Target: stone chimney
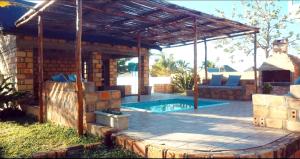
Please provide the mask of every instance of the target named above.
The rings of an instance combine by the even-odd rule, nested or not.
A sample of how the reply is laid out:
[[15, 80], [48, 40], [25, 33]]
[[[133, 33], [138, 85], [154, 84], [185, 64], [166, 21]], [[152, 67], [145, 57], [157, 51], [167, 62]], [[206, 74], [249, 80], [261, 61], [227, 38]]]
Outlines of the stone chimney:
[[287, 54], [288, 52], [288, 39], [283, 39], [281, 40], [275, 40], [273, 43], [273, 52], [275, 53], [279, 53], [279, 54], [283, 53]]

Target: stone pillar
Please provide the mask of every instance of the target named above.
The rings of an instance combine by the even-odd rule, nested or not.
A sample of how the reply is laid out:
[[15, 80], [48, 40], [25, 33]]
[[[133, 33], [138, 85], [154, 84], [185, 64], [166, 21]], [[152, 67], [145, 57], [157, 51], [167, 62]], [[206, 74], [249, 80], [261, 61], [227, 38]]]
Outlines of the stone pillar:
[[143, 57], [142, 66], [143, 70], [142, 71], [144, 76], [143, 85], [145, 86], [149, 86], [149, 54], [145, 54]]
[[109, 73], [110, 82], [110, 86], [114, 86], [117, 85], [117, 60], [115, 59], [109, 59], [109, 69], [110, 75]]
[[32, 93], [33, 93], [33, 51], [31, 50], [17, 50], [15, 58], [16, 66], [16, 87], [18, 91], [28, 91]]
[[88, 70], [92, 71], [88, 74], [90, 75], [89, 81], [95, 82], [95, 86], [97, 87], [102, 86], [102, 60], [101, 62], [102, 57], [100, 53], [98, 52], [93, 52], [91, 55], [91, 64], [90, 67], [92, 68]]

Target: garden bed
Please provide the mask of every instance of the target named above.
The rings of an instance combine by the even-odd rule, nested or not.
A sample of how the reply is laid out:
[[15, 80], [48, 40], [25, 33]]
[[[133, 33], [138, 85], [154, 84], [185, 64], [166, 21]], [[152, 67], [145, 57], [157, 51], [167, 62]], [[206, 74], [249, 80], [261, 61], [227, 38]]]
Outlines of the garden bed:
[[[87, 135], [80, 137], [77, 136], [76, 130], [59, 126], [49, 123], [40, 124], [36, 122], [33, 118], [29, 117], [20, 117], [17, 119], [13, 119], [4, 121], [0, 121], [0, 158], [25, 157], [31, 157], [33, 153], [41, 152], [45, 152], [53, 150], [57, 150], [76, 145], [83, 144], [83, 145], [97, 142], [101, 142], [101, 138], [91, 135]], [[136, 157], [136, 155], [118, 148], [108, 148], [104, 146], [98, 146], [93, 153], [82, 152], [81, 156], [86, 157], [95, 156], [102, 157]]]

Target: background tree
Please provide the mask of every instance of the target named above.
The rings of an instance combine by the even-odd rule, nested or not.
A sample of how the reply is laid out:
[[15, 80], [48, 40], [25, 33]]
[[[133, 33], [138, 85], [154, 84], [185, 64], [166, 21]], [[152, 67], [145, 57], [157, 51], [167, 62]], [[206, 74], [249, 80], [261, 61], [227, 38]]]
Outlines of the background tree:
[[[272, 44], [274, 40], [288, 38], [290, 47], [298, 48], [296, 41], [297, 42], [300, 38], [299, 34], [295, 34], [292, 30], [285, 34], [286, 29], [289, 24], [293, 24], [294, 19], [291, 19], [288, 14], [282, 14], [281, 10], [283, 10], [281, 6], [276, 5], [276, 1], [272, 0], [264, 1], [255, 0], [253, 1], [242, 1], [241, 4], [244, 10], [244, 13], [237, 14], [237, 10], [235, 7], [233, 10], [232, 19], [244, 20], [248, 25], [260, 28], [260, 33], [257, 34], [257, 46], [263, 50], [264, 50], [265, 57], [269, 57], [271, 51], [273, 47]], [[225, 52], [232, 53], [236, 51], [240, 51], [245, 53], [248, 55], [253, 53], [253, 35], [249, 35], [239, 40], [232, 41], [232, 39], [228, 39], [220, 40], [216, 48], [223, 48]], [[224, 11], [218, 10], [216, 11], [224, 17]], [[230, 57], [233, 58], [233, 56]]]
[[164, 53], [159, 53], [161, 54], [154, 54], [159, 57], [152, 66], [151, 70], [150, 71], [151, 76], [169, 76], [173, 73], [171, 72], [175, 72], [176, 68], [176, 62], [172, 54], [168, 55]]
[[[217, 65], [213, 62], [208, 60], [207, 63], [207, 67], [210, 68], [215, 68], [216, 66]], [[205, 69], [205, 61], [203, 61], [200, 67], [201, 69]]]
[[172, 74], [188, 69], [190, 69], [189, 65], [190, 64], [183, 60], [175, 60], [172, 53], [170, 55], [163, 53], [159, 53], [161, 54], [153, 54], [156, 55], [159, 57], [153, 65], [150, 71], [151, 76], [155, 77], [158, 76], [169, 76]]
[[128, 64], [125, 64], [131, 59], [129, 58], [121, 58], [123, 59], [118, 59], [117, 62], [117, 70], [118, 74], [123, 74], [129, 72], [128, 69]]

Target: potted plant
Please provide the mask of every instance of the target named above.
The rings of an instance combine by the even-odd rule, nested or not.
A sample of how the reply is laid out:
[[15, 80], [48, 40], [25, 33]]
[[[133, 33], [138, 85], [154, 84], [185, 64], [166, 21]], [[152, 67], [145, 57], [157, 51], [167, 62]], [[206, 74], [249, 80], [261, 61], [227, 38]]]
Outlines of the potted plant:
[[270, 94], [273, 88], [271, 84], [269, 83], [264, 83], [263, 85], [262, 92], [263, 90], [263, 94]]
[[110, 109], [104, 109], [106, 110], [99, 111], [95, 111], [96, 117], [96, 123], [107, 126], [120, 130], [123, 130], [128, 129], [128, 120], [129, 114], [123, 114], [123, 113], [119, 111], [115, 111]]

